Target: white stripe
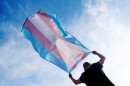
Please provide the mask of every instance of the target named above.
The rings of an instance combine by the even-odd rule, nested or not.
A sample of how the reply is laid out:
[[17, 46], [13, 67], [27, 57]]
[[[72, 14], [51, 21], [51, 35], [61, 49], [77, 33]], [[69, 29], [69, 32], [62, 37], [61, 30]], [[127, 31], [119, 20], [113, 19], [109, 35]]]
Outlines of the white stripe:
[[57, 38], [58, 40], [58, 38], [55, 34], [45, 22], [36, 14], [32, 15], [34, 16], [29, 17], [29, 19], [32, 23], [44, 36], [50, 41], [51, 41], [54, 45]]

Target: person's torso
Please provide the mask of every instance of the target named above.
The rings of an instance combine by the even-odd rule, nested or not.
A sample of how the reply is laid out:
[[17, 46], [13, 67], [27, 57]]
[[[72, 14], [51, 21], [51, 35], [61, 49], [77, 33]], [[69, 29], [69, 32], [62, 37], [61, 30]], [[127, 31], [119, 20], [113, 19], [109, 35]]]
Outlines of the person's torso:
[[96, 67], [96, 65], [92, 65], [89, 69], [84, 72], [83, 74], [85, 81], [86, 85], [89, 86], [115, 86], [113, 84], [108, 78], [102, 70], [102, 69]]

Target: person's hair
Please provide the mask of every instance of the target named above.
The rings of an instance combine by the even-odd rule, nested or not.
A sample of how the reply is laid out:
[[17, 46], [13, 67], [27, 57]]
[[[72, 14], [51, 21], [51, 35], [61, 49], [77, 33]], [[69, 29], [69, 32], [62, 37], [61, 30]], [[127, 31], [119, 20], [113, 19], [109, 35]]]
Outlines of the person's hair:
[[85, 70], [86, 66], [90, 64], [89, 62], [85, 62], [83, 65], [83, 66]]

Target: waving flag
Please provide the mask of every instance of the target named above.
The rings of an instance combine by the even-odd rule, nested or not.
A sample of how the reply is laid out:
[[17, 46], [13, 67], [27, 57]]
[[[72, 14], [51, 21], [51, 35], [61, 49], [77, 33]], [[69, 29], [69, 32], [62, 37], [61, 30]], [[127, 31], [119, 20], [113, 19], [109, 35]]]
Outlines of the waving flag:
[[87, 56], [87, 55], [92, 52], [89, 50], [84, 46], [74, 37], [68, 33], [69, 32], [64, 31], [57, 18], [55, 15], [46, 13], [42, 11], [39, 11], [39, 12], [27, 18], [23, 26], [22, 31], [27, 39], [30, 40], [34, 48], [39, 54], [42, 58], [56, 65], [65, 71], [69, 73], [70, 72], [75, 68], [77, 64]]

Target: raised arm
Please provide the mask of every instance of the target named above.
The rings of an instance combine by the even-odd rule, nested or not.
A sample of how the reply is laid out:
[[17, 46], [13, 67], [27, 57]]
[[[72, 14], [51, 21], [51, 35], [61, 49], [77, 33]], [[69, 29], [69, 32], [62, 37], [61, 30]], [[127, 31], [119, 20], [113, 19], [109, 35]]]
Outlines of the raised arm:
[[72, 80], [75, 85], [82, 83], [80, 80], [81, 79], [76, 80], [73, 78], [71, 74], [69, 74], [69, 78]]
[[96, 51], [92, 51], [92, 53], [98, 56], [99, 56], [100, 59], [99, 62], [102, 66], [103, 65], [105, 60], [105, 57], [101, 54]]

